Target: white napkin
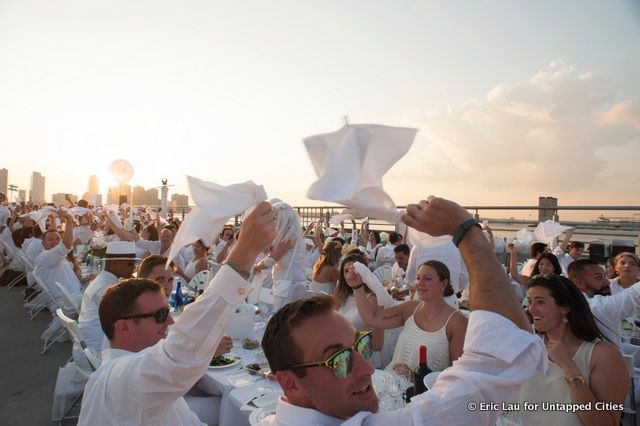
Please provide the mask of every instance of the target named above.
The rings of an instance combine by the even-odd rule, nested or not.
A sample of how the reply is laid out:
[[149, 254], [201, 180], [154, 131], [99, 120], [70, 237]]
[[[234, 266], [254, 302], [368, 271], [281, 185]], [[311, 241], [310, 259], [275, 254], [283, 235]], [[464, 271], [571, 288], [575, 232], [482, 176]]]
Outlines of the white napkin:
[[46, 232], [47, 228], [46, 225], [46, 221], [49, 215], [53, 212], [55, 212], [55, 208], [50, 206], [45, 206], [37, 211], [33, 216], [31, 216], [34, 221], [37, 222], [42, 232]]
[[86, 208], [75, 206], [77, 207], [75, 207], [68, 209], [69, 213], [73, 215], [81, 217], [90, 212], [92, 210], [90, 210]]
[[312, 136], [304, 139], [304, 143], [313, 166], [318, 177], [317, 181], [312, 184], [307, 193], [308, 198], [324, 201], [336, 202], [355, 209], [369, 216], [398, 223], [401, 215], [390, 196], [383, 190], [381, 178], [391, 167], [407, 153], [413, 142], [417, 129], [394, 127], [370, 124], [346, 125], [336, 132]]
[[187, 180], [194, 206], [180, 227], [174, 239], [168, 259], [168, 264], [174, 258], [183, 247], [200, 239], [206, 242], [213, 241], [231, 217], [242, 213], [249, 208], [268, 198], [262, 186], [249, 181], [243, 183], [224, 186], [187, 176]]
[[375, 293], [377, 300], [378, 305], [386, 307], [393, 304], [393, 299], [386, 290], [380, 282], [371, 271], [368, 267], [363, 264], [359, 262], [354, 262], [353, 266], [355, 270], [361, 277], [363, 282]]
[[329, 223], [333, 226], [339, 226], [341, 222], [349, 222], [352, 220], [354, 220], [354, 216], [350, 214], [338, 214], [331, 217]]
[[537, 241], [543, 242], [548, 244], [552, 241], [558, 236], [567, 231], [574, 228], [565, 226], [551, 220], [547, 220], [547, 221], [539, 223], [533, 232], [535, 237]]

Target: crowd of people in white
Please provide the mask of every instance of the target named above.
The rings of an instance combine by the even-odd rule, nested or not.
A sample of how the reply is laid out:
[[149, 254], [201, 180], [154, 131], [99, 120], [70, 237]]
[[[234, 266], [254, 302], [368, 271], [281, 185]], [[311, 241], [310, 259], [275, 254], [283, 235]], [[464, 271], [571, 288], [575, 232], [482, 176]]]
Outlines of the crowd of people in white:
[[[124, 206], [91, 206], [83, 200], [72, 206], [63, 207], [8, 203], [0, 193], [0, 228], [7, 271], [25, 271], [30, 307], [39, 299], [52, 313], [64, 306], [66, 293], [80, 304], [77, 320], [86, 344], [102, 363], [94, 373], [82, 347], [76, 343], [72, 355], [78, 366], [92, 373], [84, 392], [79, 424], [108, 425], [141, 424], [217, 424], [205, 410], [192, 410], [188, 402], [213, 355], [228, 352], [233, 343], [223, 335], [231, 314], [254, 292], [269, 291], [273, 298], [273, 316], [267, 325], [262, 345], [284, 394], [269, 424], [492, 424], [500, 412], [469, 412], [468, 401], [549, 402], [592, 405], [574, 412], [533, 410], [520, 413], [521, 424], [619, 424], [631, 378], [623, 356], [630, 346], [622, 341], [622, 321], [640, 314], [640, 262], [636, 253], [622, 252], [612, 259], [612, 270], [581, 256], [585, 244], [573, 240], [570, 230], [557, 248], [538, 242], [531, 245], [530, 260], [519, 266], [516, 246], [509, 244], [510, 262], [507, 269], [497, 261], [492, 230], [478, 225], [464, 209], [452, 202], [434, 197], [409, 206], [402, 220], [407, 226], [434, 236], [429, 244], [409, 244], [405, 234], [372, 230], [366, 220], [346, 231], [343, 221], [337, 230], [318, 220], [302, 228], [297, 212], [283, 201], [262, 202], [236, 226], [226, 225], [214, 241], [196, 240], [167, 262], [181, 221], [148, 208]], [[428, 367], [441, 373], [435, 387], [396, 412], [380, 412], [370, 383], [373, 367], [410, 376], [417, 366], [420, 345], [428, 346]], [[166, 303], [178, 280], [188, 283], [202, 271], [210, 271], [210, 284], [174, 323]], [[322, 369], [296, 367], [329, 358], [345, 348], [350, 350], [348, 377], [338, 377], [328, 360]], [[358, 331], [371, 331], [373, 356], [367, 360], [351, 348]], [[82, 264], [92, 264], [92, 258], [103, 262], [97, 275], [88, 274]], [[595, 409], [597, 402], [606, 403], [606, 409]]]

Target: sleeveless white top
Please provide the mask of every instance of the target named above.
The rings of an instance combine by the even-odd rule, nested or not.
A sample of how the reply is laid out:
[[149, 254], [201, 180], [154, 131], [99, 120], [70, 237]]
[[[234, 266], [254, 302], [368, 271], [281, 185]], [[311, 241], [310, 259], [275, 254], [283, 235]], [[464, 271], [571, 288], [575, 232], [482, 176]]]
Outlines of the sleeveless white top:
[[[535, 373], [522, 387], [518, 393], [515, 402], [521, 404], [519, 418], [524, 425], [563, 426], [579, 426], [583, 424], [575, 413], [544, 409], [542, 403], [572, 403], [569, 388], [565, 380], [565, 375], [562, 369], [556, 364], [549, 360], [549, 369], [547, 374]], [[592, 352], [595, 345], [599, 340], [589, 342], [583, 342], [574, 356], [573, 360], [584, 378], [588, 386], [590, 382], [590, 370], [589, 365]], [[540, 409], [533, 411], [525, 411], [522, 405], [525, 401], [539, 404]]]
[[414, 319], [415, 313], [420, 305], [418, 305], [411, 316], [406, 321], [398, 339], [392, 360], [385, 369], [390, 371], [396, 363], [406, 363], [412, 370], [418, 367], [419, 361], [419, 347], [424, 344], [427, 348], [427, 364], [430, 369], [435, 372], [444, 370], [452, 364], [449, 352], [449, 343], [446, 333], [446, 326], [451, 318], [457, 311], [452, 312], [443, 326], [438, 330], [434, 332], [428, 332], [423, 330], [416, 324]]
[[196, 275], [196, 271], [197, 263], [198, 263], [200, 259], [192, 259], [186, 266], [184, 270], [185, 275], [186, 275], [192, 278]]

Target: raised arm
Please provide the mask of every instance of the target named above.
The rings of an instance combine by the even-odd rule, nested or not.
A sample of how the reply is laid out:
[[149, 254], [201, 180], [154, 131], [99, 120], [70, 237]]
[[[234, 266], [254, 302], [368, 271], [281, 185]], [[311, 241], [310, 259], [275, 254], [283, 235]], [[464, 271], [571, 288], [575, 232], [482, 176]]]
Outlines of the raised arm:
[[[246, 279], [258, 253], [265, 249], [275, 236], [275, 215], [269, 203], [263, 201], [243, 221], [243, 233], [228, 258], [227, 265], [223, 266], [202, 295], [184, 311], [170, 330], [166, 339], [140, 353], [127, 363], [117, 363], [113, 372], [128, 379], [109, 383], [117, 387], [108, 394], [120, 398], [122, 394], [135, 399], [140, 411], [140, 417], [136, 421], [141, 424], [156, 424], [164, 414], [164, 408], [188, 391], [206, 371], [209, 364], [223, 337], [224, 331], [237, 306], [244, 298], [248, 289], [248, 283]], [[101, 395], [109, 405], [116, 402], [108, 399], [108, 395]], [[87, 389], [89, 393], [102, 390], [91, 389], [90, 383]]]
[[573, 228], [565, 232], [565, 237], [558, 247], [562, 252], [564, 254], [566, 251], [569, 243], [573, 234]]
[[67, 249], [73, 249], [73, 236], [74, 220], [72, 215], [68, 213], [67, 209], [58, 209], [56, 213], [61, 217], [65, 219], [65, 231], [62, 237], [62, 242]]
[[362, 221], [361, 224], [360, 230], [359, 232], [362, 243], [362, 244], [366, 246], [366, 242], [368, 241], [368, 222]]
[[353, 289], [357, 308], [360, 315], [364, 322], [371, 327], [383, 329], [389, 329], [402, 326], [410, 314], [415, 308], [418, 302], [412, 301], [377, 311], [368, 302], [367, 297], [361, 277], [352, 266], [347, 271], [345, 276], [347, 284]]
[[[503, 316], [510, 320], [523, 330], [531, 331], [531, 326], [525, 316], [511, 287], [510, 281], [504, 272], [495, 255], [490, 251], [488, 243], [482, 232], [480, 226], [471, 226], [459, 242], [458, 247], [469, 270], [470, 294], [470, 304], [471, 310], [482, 310], [494, 312]], [[449, 235], [454, 235], [464, 223], [473, 218], [466, 210], [454, 202], [430, 196], [427, 201], [422, 200], [419, 204], [412, 204], [407, 207], [407, 212], [402, 219], [406, 224], [418, 230], [434, 236]]]
[[522, 275], [518, 272], [517, 263], [517, 250], [514, 244], [508, 244], [508, 248], [510, 255], [510, 260], [509, 264], [510, 268], [510, 274], [513, 280], [524, 286], [528, 283], [529, 277]]

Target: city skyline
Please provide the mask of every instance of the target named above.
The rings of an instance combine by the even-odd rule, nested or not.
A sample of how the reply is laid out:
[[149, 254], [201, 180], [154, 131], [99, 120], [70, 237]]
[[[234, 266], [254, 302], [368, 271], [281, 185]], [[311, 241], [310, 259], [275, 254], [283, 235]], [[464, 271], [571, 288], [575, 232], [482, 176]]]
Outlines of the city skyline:
[[88, 176], [97, 175], [104, 202], [111, 186], [108, 165], [117, 158], [131, 162], [135, 172], [128, 185], [154, 188], [167, 178], [173, 192], [187, 194], [186, 174], [223, 185], [251, 180], [264, 186], [269, 197], [277, 197], [293, 205], [323, 205], [304, 196], [316, 177], [301, 140], [306, 137], [339, 129], [347, 116], [350, 123], [375, 123], [418, 128], [413, 148], [384, 176], [384, 188], [398, 205], [406, 205], [434, 193], [466, 205], [535, 205], [539, 196], [557, 196], [560, 205], [638, 205], [640, 200], [635, 188], [640, 184], [640, 55], [640, 6], [637, 2], [585, 0], [576, 5], [548, 0], [516, 3], [505, 0], [482, 2], [415, 2], [353, 1], [300, 2], [284, 0], [275, 5], [251, 0], [237, 4], [189, 0], [178, 3], [162, 0], [147, 5], [118, 1], [85, 3], [6, 0], [0, 13], [0, 132], [4, 167], [10, 170], [9, 183], [28, 188], [31, 169], [46, 175], [46, 195], [67, 192], [83, 194]]

